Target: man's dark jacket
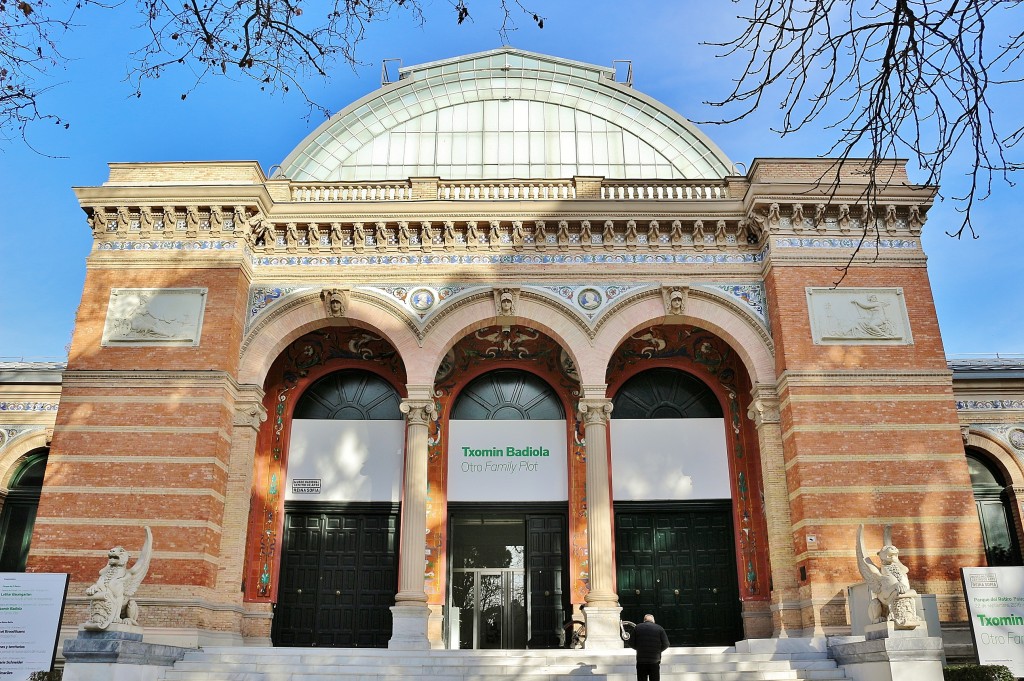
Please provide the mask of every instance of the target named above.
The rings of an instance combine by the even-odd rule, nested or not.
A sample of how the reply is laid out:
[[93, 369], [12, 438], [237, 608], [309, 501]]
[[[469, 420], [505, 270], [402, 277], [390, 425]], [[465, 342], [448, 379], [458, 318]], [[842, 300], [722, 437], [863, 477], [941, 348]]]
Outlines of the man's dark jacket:
[[654, 622], [642, 622], [636, 626], [628, 642], [629, 646], [637, 651], [636, 663], [641, 664], [659, 664], [661, 660], [661, 653], [670, 646], [665, 629]]

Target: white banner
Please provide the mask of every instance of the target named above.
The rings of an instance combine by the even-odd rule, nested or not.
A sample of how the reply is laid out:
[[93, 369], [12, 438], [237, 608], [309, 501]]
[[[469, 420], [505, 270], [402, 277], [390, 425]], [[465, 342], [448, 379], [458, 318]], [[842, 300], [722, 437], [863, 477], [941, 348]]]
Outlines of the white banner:
[[448, 462], [448, 501], [497, 501], [502, 502], [563, 501], [568, 499], [567, 427], [565, 420], [450, 420], [449, 425]]
[[726, 499], [731, 497], [724, 419], [719, 418], [687, 419], [613, 419], [610, 423], [613, 498], [618, 501]]
[[400, 502], [404, 457], [404, 420], [361, 420], [357, 421], [335, 420], [295, 419], [292, 424], [288, 463], [288, 477], [285, 500], [362, 502], [367, 501]]
[[1015, 677], [1024, 677], [1024, 567], [986, 567], [982, 568], [961, 568], [964, 590], [972, 632], [980, 665], [1006, 665]]
[[65, 574], [23, 573], [0, 573], [0, 680], [26, 681], [33, 672], [52, 670], [69, 575]]

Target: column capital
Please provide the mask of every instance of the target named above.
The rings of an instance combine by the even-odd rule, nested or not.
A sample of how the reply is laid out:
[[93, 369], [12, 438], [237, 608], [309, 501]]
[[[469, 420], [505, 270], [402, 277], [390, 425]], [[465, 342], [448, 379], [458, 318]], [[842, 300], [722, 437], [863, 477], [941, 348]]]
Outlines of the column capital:
[[587, 425], [596, 423], [607, 424], [614, 406], [610, 400], [605, 398], [598, 399], [590, 398], [584, 398], [579, 401], [578, 407], [578, 411], [581, 417]]
[[781, 419], [780, 410], [780, 402], [777, 389], [773, 386], [762, 384], [757, 384], [751, 389], [752, 400], [747, 412], [747, 417], [754, 421], [757, 428], [769, 423], [774, 424], [780, 423]]
[[400, 404], [400, 410], [406, 415], [406, 419], [409, 424], [414, 424], [425, 425], [432, 421], [437, 419], [437, 413], [435, 404], [433, 400], [415, 399], [403, 399]]
[[248, 384], [238, 385], [238, 392], [234, 406], [233, 425], [237, 427], [248, 427], [258, 431], [262, 423], [267, 420], [267, 411], [262, 402], [265, 395], [264, 390], [259, 386]]

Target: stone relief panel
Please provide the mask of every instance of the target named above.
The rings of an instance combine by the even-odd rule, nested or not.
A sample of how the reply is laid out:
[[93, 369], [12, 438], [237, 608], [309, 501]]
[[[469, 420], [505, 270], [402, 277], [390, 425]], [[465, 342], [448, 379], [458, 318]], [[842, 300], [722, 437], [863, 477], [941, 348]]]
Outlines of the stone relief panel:
[[902, 288], [851, 288], [807, 287], [806, 291], [812, 336], [815, 344], [830, 345], [859, 345], [863, 344], [908, 345], [913, 343], [908, 315]]
[[164, 346], [195, 347], [199, 345], [208, 290], [204, 288], [166, 288], [162, 289], [112, 289], [101, 343], [103, 347], [120, 346]]

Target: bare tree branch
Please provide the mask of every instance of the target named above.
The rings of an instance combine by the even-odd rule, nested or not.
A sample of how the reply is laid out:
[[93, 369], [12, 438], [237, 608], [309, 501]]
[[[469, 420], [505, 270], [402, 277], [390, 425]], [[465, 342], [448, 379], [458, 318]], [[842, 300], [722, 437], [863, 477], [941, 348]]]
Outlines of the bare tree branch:
[[1023, 168], [1020, 161], [1009, 158], [1009, 152], [1024, 135], [1017, 110], [1010, 130], [993, 112], [994, 86], [1020, 96], [1016, 88], [1024, 79], [1021, 63], [1024, 35], [1019, 16], [1013, 14], [1022, 0], [752, 0], [752, 12], [740, 17], [747, 26], [734, 40], [711, 44], [724, 49], [722, 56], [743, 58], [742, 71], [726, 98], [708, 103], [732, 112], [713, 123], [731, 123], [748, 117], [769, 99], [778, 99], [782, 122], [776, 131], [785, 136], [819, 123], [838, 134], [828, 153], [842, 160], [865, 156], [873, 161], [865, 197], [870, 207], [888, 179], [875, 177], [885, 157], [909, 155], [927, 174], [926, 184], [938, 185], [948, 164], [959, 164], [960, 154], [968, 154], [968, 190], [953, 196], [964, 219], [950, 235], [959, 238], [966, 232], [977, 238], [971, 210], [990, 195], [994, 177], [1013, 184], [1011, 174]]

